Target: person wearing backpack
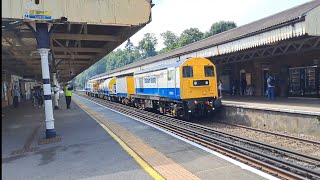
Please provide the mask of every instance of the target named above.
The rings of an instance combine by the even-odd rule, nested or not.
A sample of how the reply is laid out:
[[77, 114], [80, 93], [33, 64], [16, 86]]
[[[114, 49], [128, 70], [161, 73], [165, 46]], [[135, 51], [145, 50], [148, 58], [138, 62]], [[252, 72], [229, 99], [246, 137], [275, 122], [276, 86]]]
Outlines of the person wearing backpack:
[[274, 99], [275, 89], [275, 80], [272, 76], [271, 74], [270, 74], [267, 80], [268, 90], [268, 98], [269, 100], [273, 100]]

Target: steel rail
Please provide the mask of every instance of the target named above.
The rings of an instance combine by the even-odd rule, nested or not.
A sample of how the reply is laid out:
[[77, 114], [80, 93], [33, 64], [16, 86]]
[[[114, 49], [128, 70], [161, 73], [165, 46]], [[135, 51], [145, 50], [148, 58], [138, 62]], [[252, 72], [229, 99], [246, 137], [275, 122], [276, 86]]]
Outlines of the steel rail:
[[241, 128], [246, 129], [252, 130], [255, 131], [264, 133], [273, 135], [278, 136], [284, 137], [285, 138], [292, 139], [300, 141], [309, 143], [313, 144], [320, 145], [320, 141], [318, 141], [306, 139], [301, 138], [289, 135], [273, 132], [268, 131], [255, 128], [241, 125], [233, 124], [222, 122], [217, 122], [219, 123], [228, 125]]

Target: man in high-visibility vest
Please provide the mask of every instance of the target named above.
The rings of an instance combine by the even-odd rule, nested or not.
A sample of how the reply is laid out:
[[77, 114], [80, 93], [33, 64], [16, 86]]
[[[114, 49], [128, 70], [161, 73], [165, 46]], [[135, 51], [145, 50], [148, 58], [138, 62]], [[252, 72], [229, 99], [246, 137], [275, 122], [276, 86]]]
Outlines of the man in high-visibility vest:
[[67, 109], [70, 109], [70, 106], [72, 94], [72, 86], [70, 84], [69, 82], [68, 85], [67, 83], [64, 89], [66, 99]]

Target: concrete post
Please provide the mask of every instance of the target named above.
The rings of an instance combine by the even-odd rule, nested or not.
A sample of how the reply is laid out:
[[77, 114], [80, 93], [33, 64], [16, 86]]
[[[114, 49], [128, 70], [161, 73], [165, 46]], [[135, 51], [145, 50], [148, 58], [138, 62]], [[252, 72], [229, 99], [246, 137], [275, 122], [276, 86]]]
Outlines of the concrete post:
[[55, 107], [53, 108], [58, 109], [59, 109], [59, 102], [58, 104], [59, 96], [59, 89], [57, 80], [56, 75], [56, 73], [52, 73], [53, 77], [54, 91], [54, 103]]
[[46, 133], [46, 138], [51, 138], [56, 137], [56, 131], [54, 125], [53, 111], [52, 104], [51, 92], [50, 77], [49, 67], [48, 56], [50, 48], [49, 41], [49, 39], [48, 24], [44, 23], [37, 23], [36, 25], [36, 29], [37, 47], [39, 54], [40, 52], [41, 60], [42, 75], [43, 81], [43, 85], [45, 105], [45, 111]]

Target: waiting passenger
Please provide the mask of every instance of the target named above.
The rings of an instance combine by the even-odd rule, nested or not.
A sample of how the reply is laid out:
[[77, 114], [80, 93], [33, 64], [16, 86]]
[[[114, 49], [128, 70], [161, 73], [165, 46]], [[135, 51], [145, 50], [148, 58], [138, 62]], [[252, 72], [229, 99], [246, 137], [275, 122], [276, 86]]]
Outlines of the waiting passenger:
[[19, 101], [20, 93], [17, 87], [15, 85], [14, 87], [14, 95], [13, 102], [14, 108], [17, 108], [19, 104]]
[[36, 91], [38, 103], [39, 107], [45, 106], [43, 104], [43, 92], [42, 88], [39, 87]]
[[31, 97], [33, 106], [36, 106], [37, 95], [35, 90], [33, 89], [31, 89]]
[[275, 80], [272, 76], [271, 74], [270, 74], [267, 80], [268, 90], [268, 98], [269, 100], [273, 100], [274, 99], [275, 87]]
[[219, 89], [218, 94], [219, 94], [219, 98], [220, 98], [224, 97], [222, 96], [223, 84], [222, 80], [219, 80], [218, 87], [218, 91]]
[[241, 82], [241, 95], [245, 95], [246, 91], [247, 83], [245, 77], [242, 77]]
[[231, 95], [234, 96], [236, 93], [236, 88], [237, 84], [236, 80], [232, 79], [231, 85], [232, 89]]

